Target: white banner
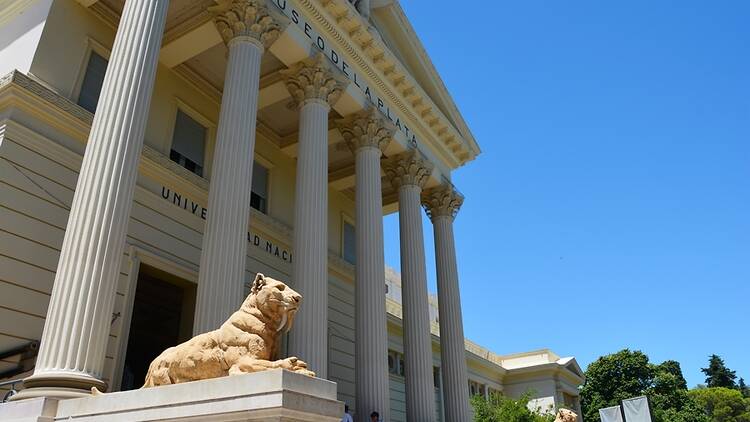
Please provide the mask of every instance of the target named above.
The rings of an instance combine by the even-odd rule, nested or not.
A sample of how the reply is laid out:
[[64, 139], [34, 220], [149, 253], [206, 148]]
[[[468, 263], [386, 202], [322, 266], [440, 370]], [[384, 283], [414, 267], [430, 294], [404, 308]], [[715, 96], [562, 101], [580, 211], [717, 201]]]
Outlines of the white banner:
[[622, 401], [622, 407], [625, 418], [625, 422], [652, 422], [648, 401], [647, 397], [644, 396]]
[[599, 411], [601, 422], [624, 422], [622, 416], [621, 409], [620, 405], [612, 407], [601, 409]]

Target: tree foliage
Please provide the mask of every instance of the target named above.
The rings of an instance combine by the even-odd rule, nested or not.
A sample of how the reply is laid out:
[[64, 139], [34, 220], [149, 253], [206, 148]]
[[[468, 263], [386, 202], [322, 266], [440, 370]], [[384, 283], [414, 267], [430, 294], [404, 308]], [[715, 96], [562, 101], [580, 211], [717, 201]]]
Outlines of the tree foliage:
[[554, 416], [550, 415], [543, 415], [539, 413], [531, 411], [528, 407], [531, 397], [531, 393], [526, 393], [520, 399], [516, 400], [507, 397], [500, 394], [493, 394], [487, 399], [481, 396], [473, 396], [471, 400], [472, 406], [474, 410], [474, 422], [550, 422], [554, 421]]
[[651, 402], [655, 422], [708, 422], [709, 420], [689, 395], [687, 389], [687, 384], [677, 361], [666, 361], [658, 365], [651, 364], [643, 352], [626, 349], [616, 353], [601, 357], [586, 369], [586, 381], [581, 391], [582, 407], [585, 421], [600, 421], [598, 409], [618, 405], [622, 400], [646, 394]]
[[745, 383], [744, 378], [740, 378], [738, 385], [739, 390], [745, 398], [750, 398], [750, 387], [748, 387]]
[[585, 373], [586, 379], [585, 383], [581, 390], [582, 411], [584, 420], [589, 421], [600, 421], [598, 409], [606, 407], [618, 405], [621, 400], [641, 395], [652, 385], [653, 373], [653, 368], [649, 363], [648, 357], [640, 351], [633, 351], [625, 349], [616, 353], [600, 357], [594, 362], [589, 365]]
[[714, 387], [721, 387], [733, 389], [737, 389], [736, 378], [736, 373], [728, 368], [726, 366], [722, 358], [714, 354], [709, 357], [709, 367], [700, 369], [706, 376], [706, 384], [709, 388]]
[[750, 422], [750, 399], [743, 397], [739, 390], [719, 387], [713, 388], [702, 388], [691, 390], [688, 395], [698, 404], [699, 408], [706, 414], [710, 415], [710, 422]]

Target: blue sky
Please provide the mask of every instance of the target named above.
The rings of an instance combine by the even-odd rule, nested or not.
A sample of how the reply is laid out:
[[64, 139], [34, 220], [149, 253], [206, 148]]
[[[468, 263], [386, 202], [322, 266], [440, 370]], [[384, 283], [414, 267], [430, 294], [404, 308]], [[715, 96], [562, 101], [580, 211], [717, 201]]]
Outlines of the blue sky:
[[[466, 336], [501, 354], [548, 347], [562, 355], [575, 355], [583, 368], [598, 357], [627, 347], [644, 351], [653, 361], [678, 360], [691, 387], [704, 380], [700, 371], [711, 352], [721, 355], [729, 366], [750, 382], [750, 157], [750, 2], [681, 0], [612, 2], [540, 0], [477, 2], [402, 0], [404, 9], [481, 146], [483, 155], [454, 174], [454, 182], [468, 198], [455, 223]], [[386, 263], [399, 268], [397, 214], [386, 217]], [[431, 223], [424, 218], [430, 291], [436, 291]]]

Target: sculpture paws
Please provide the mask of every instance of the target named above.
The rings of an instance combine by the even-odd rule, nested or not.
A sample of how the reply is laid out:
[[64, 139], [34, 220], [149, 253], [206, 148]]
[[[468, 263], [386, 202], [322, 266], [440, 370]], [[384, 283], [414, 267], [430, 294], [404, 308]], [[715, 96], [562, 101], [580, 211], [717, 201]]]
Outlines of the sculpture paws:
[[298, 369], [293, 372], [304, 375], [311, 377], [315, 377], [316, 376], [315, 372], [302, 368]]

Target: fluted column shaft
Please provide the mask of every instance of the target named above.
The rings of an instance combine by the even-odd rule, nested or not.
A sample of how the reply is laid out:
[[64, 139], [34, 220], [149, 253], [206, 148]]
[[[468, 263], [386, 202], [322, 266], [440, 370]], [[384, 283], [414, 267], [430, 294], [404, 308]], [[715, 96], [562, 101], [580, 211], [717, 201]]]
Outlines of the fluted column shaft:
[[299, 150], [297, 162], [293, 249], [295, 253], [293, 264], [293, 279], [295, 288], [305, 300], [305, 304], [300, 309], [295, 326], [290, 333], [289, 342], [289, 354], [306, 361], [310, 370], [314, 371], [319, 378], [327, 378], [327, 334], [328, 274], [327, 270], [328, 234], [328, 115], [330, 107], [325, 102], [318, 100], [308, 100], [302, 106], [300, 112], [300, 127]]
[[124, 7], [81, 167], [62, 247], [34, 374], [24, 381], [26, 389], [17, 399], [39, 396], [71, 397], [89, 394], [90, 387], [105, 388], [102, 378], [106, 347], [136, 180], [168, 4], [168, 0], [128, 0]]
[[247, 235], [250, 203], [260, 69], [263, 46], [254, 38], [247, 36], [237, 36], [228, 43], [229, 53], [212, 169], [207, 218], [203, 238], [194, 326], [194, 334], [215, 330], [239, 307], [243, 298], [247, 249]]
[[413, 184], [404, 184], [399, 189], [399, 207], [400, 247], [402, 282], [406, 391], [406, 400], [407, 420], [428, 422], [435, 419], [435, 401], [432, 368], [432, 358], [431, 335], [429, 320], [429, 306], [426, 273], [424, 242], [422, 226], [420, 201], [421, 187]]
[[300, 117], [294, 214], [294, 233], [293, 244], [295, 255], [293, 263], [293, 287], [304, 297], [305, 305], [301, 307], [289, 339], [289, 354], [305, 360], [310, 368], [319, 378], [327, 378], [328, 354], [327, 334], [328, 282], [327, 261], [328, 243], [328, 117], [331, 105], [340, 97], [341, 86], [328, 67], [328, 59], [321, 53], [314, 58], [306, 60], [289, 70], [282, 72], [286, 79], [286, 85], [300, 109]]
[[357, 419], [361, 421], [367, 421], [372, 411], [377, 411], [385, 420], [389, 420], [389, 381], [387, 361], [388, 347], [385, 300], [384, 248], [383, 237], [381, 173], [380, 161], [381, 151], [377, 147], [365, 146], [356, 150], [356, 239], [355, 340], [355, 363], [356, 379]]
[[434, 386], [432, 368], [432, 353], [424, 243], [422, 224], [421, 193], [433, 167], [417, 153], [416, 149], [392, 158], [385, 168], [393, 186], [398, 190], [399, 201], [400, 254], [402, 283], [406, 397], [406, 405], [407, 421], [428, 422], [434, 420], [436, 414], [435, 409]]
[[433, 221], [439, 305], [441, 357], [443, 381], [443, 393], [446, 420], [461, 422], [469, 422], [471, 418], [469, 407], [468, 383], [461, 306], [453, 228], [453, 221], [454, 217], [451, 213], [441, 212], [433, 208], [431, 217]]
[[390, 421], [389, 380], [387, 359], [388, 341], [386, 322], [384, 253], [383, 236], [381, 170], [380, 160], [382, 151], [391, 139], [394, 130], [373, 109], [339, 121], [339, 128], [355, 155], [356, 203], [356, 232], [355, 297], [355, 367], [356, 421], [369, 422], [370, 412], [377, 411], [383, 420]]

